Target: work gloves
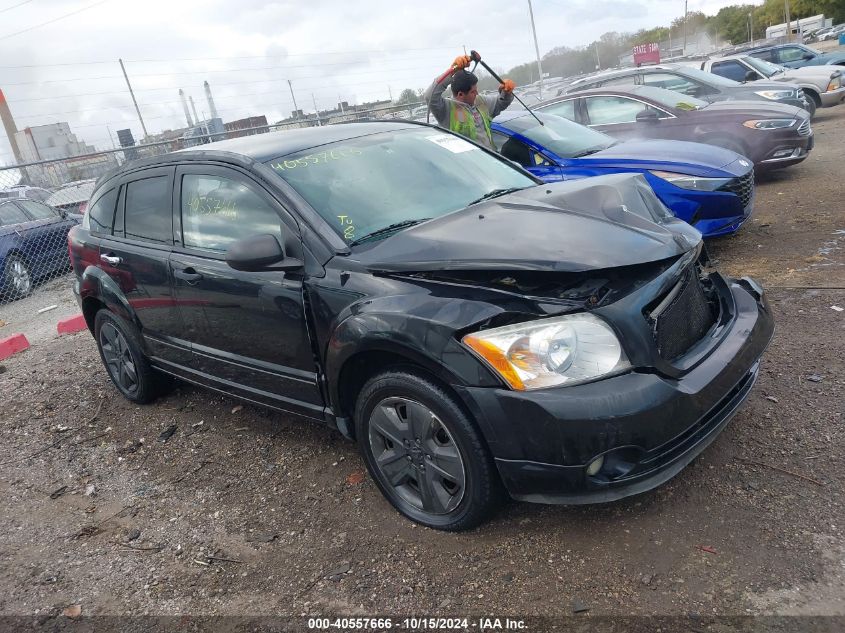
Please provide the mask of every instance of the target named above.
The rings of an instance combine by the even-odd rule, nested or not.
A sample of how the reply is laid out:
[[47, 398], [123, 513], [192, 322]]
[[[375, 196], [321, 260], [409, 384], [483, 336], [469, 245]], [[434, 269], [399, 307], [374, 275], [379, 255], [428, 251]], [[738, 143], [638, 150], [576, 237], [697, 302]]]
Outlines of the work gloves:
[[515, 82], [510, 79], [505, 79], [501, 85], [500, 83], [499, 90], [502, 92], [508, 93], [512, 93], [516, 86]]
[[466, 68], [470, 64], [472, 60], [470, 56], [466, 55], [462, 55], [455, 58], [453, 63], [453, 67], [459, 70]]

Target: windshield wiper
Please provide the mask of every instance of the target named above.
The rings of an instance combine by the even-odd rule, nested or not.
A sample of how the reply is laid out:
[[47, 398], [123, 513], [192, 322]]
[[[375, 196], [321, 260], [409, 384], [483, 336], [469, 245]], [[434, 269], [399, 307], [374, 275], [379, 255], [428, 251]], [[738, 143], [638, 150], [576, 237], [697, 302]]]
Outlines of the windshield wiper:
[[432, 218], [420, 218], [418, 219], [410, 219], [397, 222], [379, 229], [363, 236], [349, 243], [350, 247], [375, 239], [400, 230], [406, 228], [416, 225], [431, 219]]
[[471, 206], [480, 202], [505, 195], [510, 193], [524, 189], [524, 187], [510, 187], [512, 188], [499, 189], [495, 189], [483, 195], [477, 199], [467, 204], [466, 206]]

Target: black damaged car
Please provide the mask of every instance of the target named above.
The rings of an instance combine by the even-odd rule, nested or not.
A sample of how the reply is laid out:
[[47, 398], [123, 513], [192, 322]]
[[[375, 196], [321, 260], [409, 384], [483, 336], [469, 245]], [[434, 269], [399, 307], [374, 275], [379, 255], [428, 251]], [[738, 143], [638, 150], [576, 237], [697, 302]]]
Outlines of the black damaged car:
[[774, 326], [764, 292], [754, 280], [728, 278], [710, 268], [699, 232], [670, 214], [639, 175], [609, 175], [570, 183], [544, 184], [499, 156], [439, 128], [406, 122], [368, 122], [251, 136], [130, 163], [99, 181], [82, 224], [69, 234], [77, 297], [111, 379], [129, 401], [149, 403], [172, 376], [256, 403], [323, 422], [357, 442], [373, 480], [396, 509], [417, 523], [445, 530], [465, 530], [487, 519], [506, 493], [519, 500], [566, 504], [610, 501], [653, 488], [672, 477], [713, 441], [750, 392]]

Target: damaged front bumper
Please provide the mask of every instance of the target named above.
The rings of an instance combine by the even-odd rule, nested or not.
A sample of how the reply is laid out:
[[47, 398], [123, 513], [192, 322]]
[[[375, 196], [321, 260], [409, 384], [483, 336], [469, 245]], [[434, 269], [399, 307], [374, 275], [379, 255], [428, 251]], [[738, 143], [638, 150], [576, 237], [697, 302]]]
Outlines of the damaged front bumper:
[[724, 279], [722, 300], [731, 303], [732, 319], [709, 355], [681, 376], [670, 377], [655, 371], [635, 371], [586, 384], [526, 392], [474, 387], [457, 389], [483, 428], [505, 487], [513, 498], [529, 502], [579, 504], [611, 501], [652, 489], [677, 474], [714, 440], [749, 394], [758, 374], [760, 359], [773, 334], [773, 321], [763, 290], [752, 280]]

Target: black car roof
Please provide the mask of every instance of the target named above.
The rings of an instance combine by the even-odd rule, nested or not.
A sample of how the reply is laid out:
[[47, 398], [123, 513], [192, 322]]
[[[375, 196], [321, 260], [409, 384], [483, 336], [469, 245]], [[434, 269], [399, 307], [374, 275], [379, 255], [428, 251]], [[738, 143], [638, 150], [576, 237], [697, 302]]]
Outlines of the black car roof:
[[427, 124], [403, 120], [396, 121], [378, 121], [356, 122], [271, 132], [225, 140], [131, 161], [106, 173], [98, 179], [97, 186], [119, 174], [132, 170], [177, 162], [217, 160], [246, 166], [252, 162], [265, 162], [303, 150], [353, 138], [389, 131], [405, 129]]

